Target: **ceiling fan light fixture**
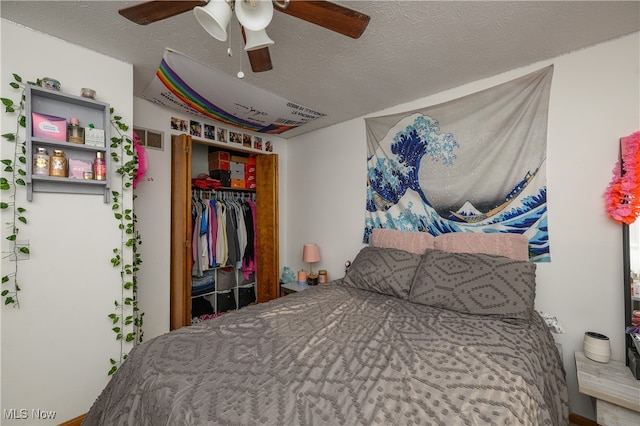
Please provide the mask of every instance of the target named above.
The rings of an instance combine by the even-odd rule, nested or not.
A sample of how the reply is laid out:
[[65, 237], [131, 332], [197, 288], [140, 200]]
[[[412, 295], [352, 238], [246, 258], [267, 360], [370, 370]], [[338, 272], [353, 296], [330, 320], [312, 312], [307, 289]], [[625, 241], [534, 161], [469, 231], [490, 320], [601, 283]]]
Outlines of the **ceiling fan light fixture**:
[[226, 41], [228, 36], [227, 33], [227, 29], [232, 16], [232, 9], [230, 4], [225, 0], [210, 0], [208, 4], [204, 6], [199, 6], [194, 8], [194, 15], [202, 27], [213, 37], [220, 41]]
[[271, 0], [235, 0], [235, 11], [237, 19], [245, 29], [252, 31], [259, 31], [265, 29], [271, 21], [273, 16], [273, 5]]
[[244, 30], [245, 38], [245, 44], [244, 51], [251, 51], [261, 49], [273, 45], [274, 41], [268, 37], [265, 29], [260, 30], [256, 31], [249, 30], [245, 28]]

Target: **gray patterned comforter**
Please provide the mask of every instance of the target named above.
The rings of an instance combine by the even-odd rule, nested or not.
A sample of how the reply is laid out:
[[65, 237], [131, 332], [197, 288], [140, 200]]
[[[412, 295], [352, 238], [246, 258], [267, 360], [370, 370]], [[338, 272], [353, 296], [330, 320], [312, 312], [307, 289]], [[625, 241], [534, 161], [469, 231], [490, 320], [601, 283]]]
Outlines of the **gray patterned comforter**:
[[339, 280], [329, 285], [319, 286], [266, 303], [252, 306], [157, 337], [136, 347], [99, 396], [85, 419], [84, 425], [427, 425], [559, 425], [568, 423], [568, 398], [564, 373], [550, 333], [537, 312], [528, 325], [517, 325], [486, 317], [459, 313], [418, 304], [372, 292], [341, 286]]

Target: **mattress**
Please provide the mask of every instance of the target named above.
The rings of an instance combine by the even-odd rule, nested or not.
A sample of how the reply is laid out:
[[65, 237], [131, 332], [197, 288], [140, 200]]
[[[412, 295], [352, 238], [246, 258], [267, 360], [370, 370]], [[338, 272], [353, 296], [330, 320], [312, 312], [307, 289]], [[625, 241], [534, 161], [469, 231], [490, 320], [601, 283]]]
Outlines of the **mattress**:
[[535, 311], [530, 321], [513, 323], [488, 316], [466, 314], [416, 303], [371, 291], [347, 287], [338, 280], [265, 303], [251, 306], [159, 336], [135, 347], [94, 403], [83, 424], [88, 425], [395, 425], [474, 425], [497, 424], [559, 425], [568, 423], [568, 395], [562, 364], [549, 330]]

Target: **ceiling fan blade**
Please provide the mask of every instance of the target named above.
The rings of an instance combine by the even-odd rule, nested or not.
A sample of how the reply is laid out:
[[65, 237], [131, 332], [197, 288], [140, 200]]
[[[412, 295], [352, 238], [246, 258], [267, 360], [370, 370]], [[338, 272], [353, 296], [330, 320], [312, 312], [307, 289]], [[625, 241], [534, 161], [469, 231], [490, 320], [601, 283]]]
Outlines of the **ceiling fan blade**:
[[[264, 47], [260, 49], [252, 50], [246, 52], [248, 56], [252, 71], [256, 73], [261, 72], [269, 71], [273, 68], [268, 47]], [[245, 43], [246, 43], [246, 36], [244, 28], [240, 25], [242, 36]]]
[[171, 17], [191, 10], [197, 6], [205, 6], [209, 1], [179, 1], [157, 0], [152, 0], [119, 9], [118, 11], [120, 15], [133, 22], [140, 25], [145, 25]]
[[359, 38], [367, 27], [370, 17], [362, 13], [328, 1], [290, 0], [287, 7], [283, 9], [281, 0], [274, 0], [275, 10], [276, 10], [339, 33], [355, 39]]

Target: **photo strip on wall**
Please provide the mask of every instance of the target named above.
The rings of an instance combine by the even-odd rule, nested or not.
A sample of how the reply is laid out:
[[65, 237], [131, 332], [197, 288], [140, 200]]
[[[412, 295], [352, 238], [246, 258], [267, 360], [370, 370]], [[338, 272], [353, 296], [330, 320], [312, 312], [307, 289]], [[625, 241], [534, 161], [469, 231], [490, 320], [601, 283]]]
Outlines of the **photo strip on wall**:
[[261, 151], [272, 152], [273, 148], [271, 141], [264, 141], [262, 136], [253, 135], [230, 130], [221, 126], [208, 123], [204, 123], [193, 119], [188, 120], [177, 117], [171, 117], [171, 121], [170, 125], [171, 129], [190, 134], [192, 136], [218, 142], [227, 143], [235, 143], [247, 148]]

